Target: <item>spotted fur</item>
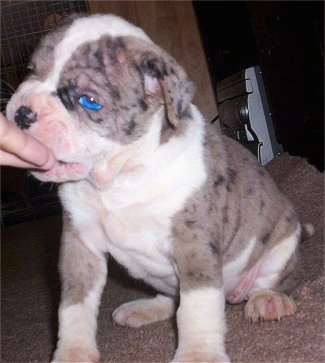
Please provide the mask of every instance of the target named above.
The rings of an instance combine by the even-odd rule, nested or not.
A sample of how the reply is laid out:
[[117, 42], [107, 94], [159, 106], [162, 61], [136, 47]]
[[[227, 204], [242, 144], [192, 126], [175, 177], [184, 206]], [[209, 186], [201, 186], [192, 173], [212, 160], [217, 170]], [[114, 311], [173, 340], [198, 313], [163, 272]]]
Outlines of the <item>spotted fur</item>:
[[[247, 318], [251, 320], [273, 318], [264, 314], [263, 302], [272, 301], [278, 317], [289, 315], [295, 310], [293, 301], [276, 292], [286, 287], [297, 260], [300, 225], [292, 205], [250, 153], [234, 141], [219, 135], [206, 123], [198, 109], [191, 102], [195, 88], [182, 67], [169, 55], [152, 42], [142, 30], [113, 15], [95, 15], [68, 20], [60, 27], [43, 38], [31, 61], [33, 73], [17, 90], [7, 107], [7, 116], [20, 127], [52, 148], [59, 162], [52, 169], [33, 173], [39, 180], [60, 182], [59, 194], [64, 210], [64, 222], [60, 260], [62, 295], [59, 313], [58, 343], [53, 361], [99, 361], [99, 354], [96, 344], [97, 314], [107, 270], [105, 257], [108, 252], [135, 277], [142, 279], [160, 292], [154, 299], [125, 304], [114, 312], [113, 318], [117, 324], [135, 327], [171, 317], [177, 309], [178, 347], [173, 361], [229, 361], [225, 346], [226, 326], [224, 312], [225, 299], [234, 304], [248, 299]], [[86, 107], [80, 100], [85, 97], [98, 105], [96, 110]]]

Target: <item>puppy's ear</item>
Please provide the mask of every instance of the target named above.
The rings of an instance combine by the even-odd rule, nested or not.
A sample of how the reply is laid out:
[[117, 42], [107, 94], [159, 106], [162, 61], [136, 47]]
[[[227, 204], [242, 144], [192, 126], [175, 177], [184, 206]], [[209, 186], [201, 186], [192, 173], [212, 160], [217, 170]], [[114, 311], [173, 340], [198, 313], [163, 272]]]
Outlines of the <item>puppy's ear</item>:
[[158, 48], [157, 52], [146, 52], [142, 54], [139, 66], [144, 78], [144, 85], [146, 94], [157, 98], [162, 103], [164, 103], [167, 117], [170, 123], [176, 128], [184, 113], [187, 109], [192, 100], [195, 90], [194, 84], [188, 79], [187, 75], [180, 65], [166, 53]]

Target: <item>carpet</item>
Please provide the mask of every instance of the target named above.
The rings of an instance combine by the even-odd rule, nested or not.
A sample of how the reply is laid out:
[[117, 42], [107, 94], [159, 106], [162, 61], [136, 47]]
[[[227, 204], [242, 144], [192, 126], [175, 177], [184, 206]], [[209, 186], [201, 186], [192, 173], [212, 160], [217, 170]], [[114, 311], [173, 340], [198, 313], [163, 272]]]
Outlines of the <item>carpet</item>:
[[[279, 186], [294, 202], [302, 222], [312, 223], [315, 228], [315, 235], [301, 244], [302, 259], [299, 274], [299, 284], [292, 294], [297, 304], [298, 310], [294, 316], [286, 318], [279, 322], [250, 323], [243, 318], [243, 304], [226, 306], [226, 314], [228, 325], [226, 340], [227, 350], [232, 362], [325, 362], [324, 345], [324, 175], [301, 158], [284, 154], [271, 162], [267, 167]], [[7, 227], [2, 230], [1, 333], [1, 362], [45, 362], [50, 360], [55, 348], [57, 325], [57, 312], [60, 292], [57, 269], [57, 263], [61, 225], [61, 217], [57, 215], [40, 220]], [[154, 291], [137, 281], [132, 280], [114, 261], [108, 260], [109, 275], [102, 299], [98, 320], [98, 343], [104, 362], [167, 362], [172, 358], [176, 345], [176, 324], [174, 319], [152, 324], [138, 329], [119, 327], [112, 322], [111, 314], [120, 304], [135, 299], [154, 295]]]

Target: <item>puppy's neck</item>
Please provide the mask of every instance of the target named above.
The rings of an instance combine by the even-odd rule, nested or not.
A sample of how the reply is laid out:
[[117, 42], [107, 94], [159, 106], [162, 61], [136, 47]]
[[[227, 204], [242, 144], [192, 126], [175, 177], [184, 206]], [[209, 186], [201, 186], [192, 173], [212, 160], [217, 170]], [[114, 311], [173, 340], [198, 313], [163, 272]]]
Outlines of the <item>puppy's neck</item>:
[[153, 173], [157, 174], [170, 167], [185, 153], [189, 153], [191, 148], [202, 148], [204, 133], [204, 120], [195, 106], [191, 106], [191, 112], [197, 114], [192, 118], [183, 121], [187, 123], [187, 127], [182, 128], [182, 132], [177, 132], [166, 141], [162, 143], [161, 138], [165, 121], [165, 116], [163, 106], [151, 117], [151, 124], [147, 133], [133, 143], [122, 146], [112, 155], [100, 159], [89, 174], [89, 181], [96, 189], [104, 191], [109, 189], [112, 184], [130, 178], [135, 179], [144, 174], [149, 174]]
[[164, 117], [163, 106], [152, 116], [152, 121], [148, 132], [133, 143], [126, 145], [122, 145], [112, 154], [106, 156], [102, 156], [97, 162], [89, 175], [89, 180], [98, 190], [106, 190], [116, 178], [124, 175], [128, 175], [141, 172], [146, 168], [146, 164], [149, 156], [154, 154], [160, 146], [160, 136], [162, 125], [162, 121]]

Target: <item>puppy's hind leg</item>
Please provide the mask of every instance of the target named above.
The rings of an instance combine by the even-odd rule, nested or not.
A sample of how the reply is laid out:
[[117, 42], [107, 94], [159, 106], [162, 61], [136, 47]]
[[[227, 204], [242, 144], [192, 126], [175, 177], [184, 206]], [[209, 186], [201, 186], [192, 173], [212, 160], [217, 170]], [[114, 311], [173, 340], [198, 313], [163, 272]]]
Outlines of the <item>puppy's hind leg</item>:
[[279, 320], [283, 317], [294, 314], [296, 310], [296, 305], [292, 298], [281, 292], [285, 288], [290, 277], [294, 270], [297, 258], [297, 247], [300, 236], [300, 225], [298, 225], [295, 231], [289, 236], [285, 238], [274, 246], [271, 250], [263, 259], [260, 270], [250, 293], [248, 301], [245, 307], [245, 317], [253, 322], [257, 322], [262, 320]]
[[99, 303], [102, 292], [106, 279], [106, 259], [102, 253], [95, 253], [89, 249], [78, 233], [68, 231], [64, 231], [62, 240], [60, 262], [60, 269], [62, 284], [62, 292], [59, 313], [59, 328], [57, 348], [53, 358], [53, 362], [99, 362], [99, 354], [96, 343], [97, 319]]
[[175, 312], [175, 304], [174, 299], [163, 295], [158, 294], [155, 298], [147, 299], [141, 299], [127, 303], [122, 305], [114, 311], [112, 316], [114, 321], [119, 325], [132, 327], [136, 328], [161, 320], [165, 320], [173, 316]]

